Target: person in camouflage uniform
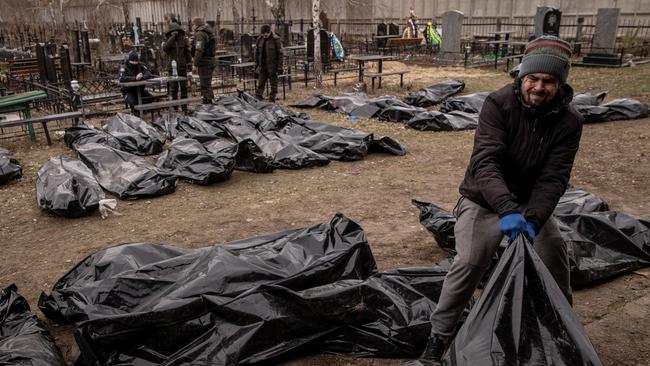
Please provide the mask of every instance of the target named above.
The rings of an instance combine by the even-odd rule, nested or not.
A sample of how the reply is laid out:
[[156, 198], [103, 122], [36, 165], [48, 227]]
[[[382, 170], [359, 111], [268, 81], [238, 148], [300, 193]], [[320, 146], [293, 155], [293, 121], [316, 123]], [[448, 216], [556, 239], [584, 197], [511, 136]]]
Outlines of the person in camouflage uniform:
[[216, 46], [214, 37], [211, 28], [204, 22], [202, 18], [194, 18], [192, 21], [192, 28], [194, 32], [193, 48], [194, 50], [192, 72], [195, 73], [198, 71], [203, 101], [204, 105], [212, 102], [214, 95], [211, 84], [213, 71], [215, 67], [215, 50]]
[[[167, 26], [164, 33], [166, 38], [162, 47], [167, 57], [166, 69], [171, 77], [173, 72], [172, 65], [172, 61], [175, 60], [177, 64], [177, 72], [179, 77], [187, 77], [188, 65], [191, 61], [190, 49], [187, 36], [185, 32], [173, 14], [166, 14], [164, 18]], [[178, 99], [179, 85], [180, 87], [180, 97], [183, 99], [188, 97], [187, 80], [183, 81], [170, 83], [170, 90], [172, 99]], [[187, 105], [183, 105], [183, 110], [187, 109]]]
[[282, 44], [279, 36], [271, 32], [271, 28], [268, 24], [261, 27], [261, 35], [258, 39], [256, 45], [255, 54], [256, 72], [258, 75], [258, 82], [256, 90], [256, 97], [261, 100], [263, 95], [265, 85], [268, 79], [270, 83], [269, 101], [274, 103], [277, 94], [278, 76], [282, 71]]

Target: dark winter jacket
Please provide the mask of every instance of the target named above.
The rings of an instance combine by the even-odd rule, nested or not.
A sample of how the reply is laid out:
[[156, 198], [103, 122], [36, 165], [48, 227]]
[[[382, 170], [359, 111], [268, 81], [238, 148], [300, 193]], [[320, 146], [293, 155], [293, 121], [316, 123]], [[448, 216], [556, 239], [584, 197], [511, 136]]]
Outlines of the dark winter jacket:
[[[282, 44], [279, 36], [272, 32], [271, 35], [264, 43], [264, 38], [261, 36], [257, 39], [255, 53], [255, 57], [256, 69], [262, 70], [263, 69], [271, 73], [276, 73], [281, 71], [282, 63]], [[264, 44], [265, 50], [262, 49]]]
[[212, 30], [209, 25], [205, 24], [197, 28], [194, 35], [194, 39], [193, 43], [194, 47], [193, 56], [193, 64], [198, 67], [208, 66], [210, 67], [214, 66], [215, 62], [214, 58], [216, 49], [216, 42]]
[[[152, 79], [153, 76], [149, 70], [142, 63], [134, 64], [129, 63], [131, 62], [126, 61], [124, 65], [120, 70], [119, 77], [118, 76], [119, 82], [127, 82], [140, 81], [135, 78], [140, 73], [144, 74], [142, 80]], [[145, 88], [144, 84], [143, 86], [127, 87], [122, 87], [122, 94], [131, 93], [136, 93], [139, 88], [142, 92]]]
[[179, 24], [171, 22], [165, 32], [166, 39], [163, 45], [163, 50], [166, 55], [166, 68], [171, 74], [172, 68], [172, 60], [177, 60], [177, 70], [187, 70], [187, 64], [191, 62], [190, 48], [188, 44], [184, 29]]
[[460, 193], [480, 205], [495, 212], [501, 217], [517, 211], [520, 204], [526, 204], [526, 211], [522, 213], [528, 222], [533, 222], [539, 231], [550, 216], [567, 186], [582, 132], [582, 117], [568, 106], [574, 94], [569, 85], [562, 86], [554, 99], [546, 110], [535, 112], [522, 102], [518, 89], [518, 83], [504, 87], [488, 96], [481, 110], [478, 127], [475, 135], [473, 152], [463, 181], [460, 186]]

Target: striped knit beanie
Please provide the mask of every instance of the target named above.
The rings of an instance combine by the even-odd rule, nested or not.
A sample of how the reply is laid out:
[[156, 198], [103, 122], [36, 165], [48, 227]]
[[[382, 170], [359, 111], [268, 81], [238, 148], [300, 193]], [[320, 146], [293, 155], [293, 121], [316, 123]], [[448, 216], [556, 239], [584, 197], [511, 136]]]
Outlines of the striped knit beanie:
[[567, 79], [570, 66], [570, 58], [572, 54], [571, 47], [566, 41], [554, 36], [543, 35], [528, 43], [524, 55], [519, 71], [519, 78], [523, 78], [525, 75], [533, 73], [544, 73], [556, 76], [560, 81], [561, 85], [565, 83]]

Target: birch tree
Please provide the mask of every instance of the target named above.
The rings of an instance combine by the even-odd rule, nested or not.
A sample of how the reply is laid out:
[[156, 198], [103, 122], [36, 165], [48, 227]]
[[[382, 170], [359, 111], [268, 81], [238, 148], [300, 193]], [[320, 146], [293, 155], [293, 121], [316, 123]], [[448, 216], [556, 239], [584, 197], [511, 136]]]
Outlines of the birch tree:
[[320, 38], [320, 21], [319, 17], [320, 11], [320, 0], [312, 0], [312, 20], [314, 31], [314, 57], [313, 68], [315, 79], [315, 88], [322, 88], [322, 66], [321, 61]]

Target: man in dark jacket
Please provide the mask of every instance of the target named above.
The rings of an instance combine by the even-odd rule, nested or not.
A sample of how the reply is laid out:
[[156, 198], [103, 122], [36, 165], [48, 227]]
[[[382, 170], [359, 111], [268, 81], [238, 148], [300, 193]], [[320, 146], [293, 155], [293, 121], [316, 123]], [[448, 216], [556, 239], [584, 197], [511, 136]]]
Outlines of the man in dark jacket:
[[194, 32], [193, 47], [194, 50], [192, 72], [194, 73], [198, 72], [202, 96], [204, 105], [212, 103], [214, 95], [211, 83], [213, 71], [215, 67], [215, 51], [216, 45], [212, 30], [209, 25], [205, 24], [202, 18], [194, 18], [192, 21], [192, 28]]
[[567, 299], [571, 303], [571, 294], [567, 248], [554, 221], [550, 217], [567, 186], [582, 132], [582, 117], [569, 107], [574, 92], [566, 82], [570, 66], [571, 50], [569, 44], [556, 37], [542, 35], [528, 44], [515, 82], [489, 95], [482, 108], [472, 154], [460, 190], [461, 196], [454, 210], [456, 216], [455, 233], [457, 254], [444, 282], [438, 305], [432, 316], [432, 332], [419, 364], [432, 365], [437, 364], [455, 333], [458, 321], [504, 235], [512, 240], [521, 234], [526, 236], [551, 273]]
[[263, 96], [265, 85], [268, 79], [270, 83], [269, 101], [274, 104], [277, 92], [278, 78], [281, 73], [282, 65], [282, 44], [279, 36], [271, 32], [270, 25], [263, 25], [261, 28], [261, 37], [257, 39], [255, 54], [256, 72], [258, 75], [258, 82], [256, 90], [256, 97], [261, 100]]
[[[130, 82], [146, 80], [153, 77], [150, 71], [140, 61], [139, 54], [135, 51], [131, 51], [125, 64], [120, 70], [118, 79], [121, 83], [126, 82]], [[123, 98], [132, 111], [134, 111], [133, 107], [138, 104], [138, 92], [140, 96], [140, 102], [144, 104], [152, 101], [153, 96], [146, 90], [144, 85], [138, 86], [122, 87]]]
[[[177, 76], [183, 77], [187, 77], [187, 65], [191, 62], [190, 47], [184, 30], [176, 20], [174, 14], [166, 14], [164, 18], [167, 26], [164, 34], [166, 39], [163, 45], [163, 50], [167, 56], [166, 69], [171, 77], [173, 74], [173, 69], [172, 62], [176, 61]], [[180, 86], [180, 95], [181, 99], [187, 98], [188, 94], [187, 84], [187, 80], [183, 81], [170, 83], [170, 90], [172, 99], [178, 99], [179, 84]], [[183, 108], [184, 110], [188, 107], [184, 104]]]

